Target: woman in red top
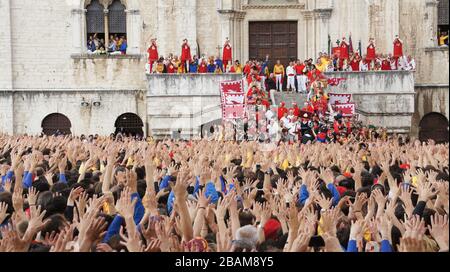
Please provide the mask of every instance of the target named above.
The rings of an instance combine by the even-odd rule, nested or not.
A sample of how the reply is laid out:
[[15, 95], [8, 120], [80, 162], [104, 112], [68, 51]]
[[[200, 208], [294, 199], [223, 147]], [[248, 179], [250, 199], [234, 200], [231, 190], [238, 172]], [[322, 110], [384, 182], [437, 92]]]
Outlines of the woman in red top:
[[156, 43], [156, 37], [155, 39], [151, 39], [151, 44], [147, 51], [149, 55], [148, 58], [148, 59], [150, 66], [150, 71], [152, 71], [153, 65], [153, 63], [157, 61], [159, 57], [158, 55], [158, 51]]
[[397, 59], [403, 56], [403, 42], [400, 40], [398, 35], [396, 35], [395, 39], [393, 45], [394, 43], [394, 50], [393, 57]]
[[202, 64], [200, 64], [198, 69], [198, 73], [207, 73], [207, 65], [205, 61], [203, 59], [201, 63]]
[[369, 44], [367, 48], [367, 55], [366, 57], [367, 61], [371, 62], [372, 61], [376, 58], [376, 49], [375, 45], [374, 40], [372, 37], [369, 41]]
[[167, 73], [171, 74], [175, 73], [176, 69], [175, 65], [171, 62], [170, 62], [167, 67]]
[[227, 36], [224, 46], [223, 51], [222, 61], [223, 61], [224, 68], [225, 72], [228, 65], [229, 62], [232, 61], [232, 50], [229, 39]]

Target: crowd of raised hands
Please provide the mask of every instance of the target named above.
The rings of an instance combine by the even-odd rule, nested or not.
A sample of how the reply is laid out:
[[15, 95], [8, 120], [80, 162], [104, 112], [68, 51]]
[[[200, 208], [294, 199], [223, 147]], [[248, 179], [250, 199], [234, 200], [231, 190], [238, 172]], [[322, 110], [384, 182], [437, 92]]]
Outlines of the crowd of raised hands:
[[448, 251], [449, 241], [448, 213], [449, 209], [449, 155], [448, 144], [422, 143], [418, 141], [402, 141], [395, 136], [386, 141], [349, 142], [345, 144], [269, 145], [253, 142], [233, 142], [200, 140], [186, 141], [163, 140], [158, 142], [137, 141], [125, 138], [119, 141], [100, 137], [90, 141], [68, 136], [52, 137], [0, 136], [0, 170], [1, 174], [0, 201], [0, 252], [241, 252], [397, 252], [429, 252]]

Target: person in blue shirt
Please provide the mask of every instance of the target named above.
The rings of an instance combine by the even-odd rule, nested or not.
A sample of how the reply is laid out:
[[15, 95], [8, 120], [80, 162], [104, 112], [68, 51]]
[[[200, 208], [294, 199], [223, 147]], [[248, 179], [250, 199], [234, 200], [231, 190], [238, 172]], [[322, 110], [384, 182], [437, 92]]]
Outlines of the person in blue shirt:
[[125, 37], [122, 37], [122, 42], [119, 50], [120, 50], [123, 55], [125, 55], [127, 50], [127, 41]]
[[198, 60], [196, 55], [195, 54], [191, 63], [190, 61], [189, 69], [189, 73], [197, 73], [198, 71]]

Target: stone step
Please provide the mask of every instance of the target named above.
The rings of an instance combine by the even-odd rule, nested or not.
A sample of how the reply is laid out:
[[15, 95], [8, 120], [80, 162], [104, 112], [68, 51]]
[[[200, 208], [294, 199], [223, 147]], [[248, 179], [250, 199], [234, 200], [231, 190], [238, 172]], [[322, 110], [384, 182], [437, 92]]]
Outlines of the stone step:
[[299, 107], [303, 107], [303, 106], [307, 99], [307, 94], [295, 93], [277, 92], [274, 94], [276, 106], [277, 104], [278, 106], [280, 102], [285, 102], [286, 106], [287, 107], [291, 107], [292, 103], [296, 102]]

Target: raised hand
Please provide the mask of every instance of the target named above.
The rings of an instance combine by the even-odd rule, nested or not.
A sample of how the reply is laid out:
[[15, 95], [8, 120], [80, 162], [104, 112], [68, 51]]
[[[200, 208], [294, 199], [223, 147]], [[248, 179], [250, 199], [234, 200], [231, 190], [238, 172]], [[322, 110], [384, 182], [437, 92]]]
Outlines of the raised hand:
[[350, 240], [358, 240], [363, 238], [363, 234], [365, 230], [367, 224], [366, 221], [362, 220], [356, 220], [358, 221], [353, 221], [351, 226], [350, 233]]
[[449, 250], [449, 227], [448, 216], [446, 215], [440, 216], [442, 215], [436, 214], [431, 216], [431, 226], [429, 226], [429, 231], [431, 235], [439, 245], [440, 251], [444, 252]]
[[332, 203], [332, 198], [328, 199], [322, 194], [318, 194], [317, 198], [315, 199], [315, 203], [319, 205], [323, 210], [327, 210], [331, 207]]
[[8, 205], [8, 204], [4, 202], [0, 202], [0, 224], [2, 224], [5, 219], [10, 215], [9, 213], [7, 213]]
[[128, 233], [128, 236], [124, 234], [124, 231], [122, 226], [120, 229], [120, 236], [123, 241], [120, 242], [120, 244], [126, 246], [127, 250], [130, 252], [143, 252], [144, 248], [138, 232]]

